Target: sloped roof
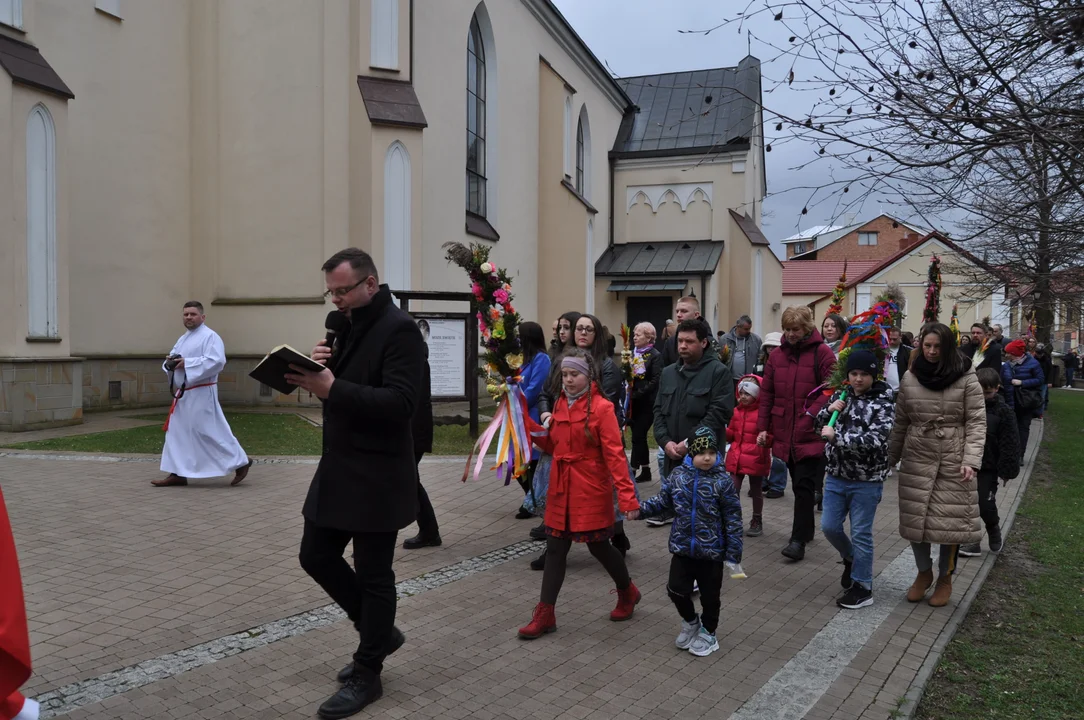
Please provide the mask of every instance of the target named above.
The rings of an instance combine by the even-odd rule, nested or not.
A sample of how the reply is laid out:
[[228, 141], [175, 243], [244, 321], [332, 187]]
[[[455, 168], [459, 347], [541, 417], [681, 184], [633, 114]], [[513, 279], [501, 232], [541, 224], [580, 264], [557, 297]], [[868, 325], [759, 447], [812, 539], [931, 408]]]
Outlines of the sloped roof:
[[702, 240], [698, 241], [672, 241], [618, 244], [609, 247], [595, 264], [595, 276], [640, 277], [651, 275], [701, 275], [714, 273], [721, 257], [724, 243], [720, 241]]
[[[844, 267], [844, 261], [829, 261], [805, 260], [783, 262], [783, 294], [818, 294], [831, 293], [838, 282]], [[881, 261], [874, 260], [870, 261], [851, 261], [847, 263], [848, 278], [865, 275], [871, 269], [881, 265]]]
[[766, 237], [753, 219], [747, 216], [730, 209], [729, 213], [749, 240], [752, 245], [770, 246], [770, 242]]
[[823, 233], [828, 233], [842, 228], [844, 226], [826, 225], [818, 225], [798, 233], [782, 240], [781, 244], [787, 244], [804, 240], [809, 240]]
[[643, 154], [668, 155], [699, 154], [710, 150], [747, 149], [753, 136], [761, 92], [761, 63], [756, 57], [748, 56], [734, 67], [618, 78], [618, 83], [637, 107], [631, 122], [622, 123], [613, 151], [619, 158]]

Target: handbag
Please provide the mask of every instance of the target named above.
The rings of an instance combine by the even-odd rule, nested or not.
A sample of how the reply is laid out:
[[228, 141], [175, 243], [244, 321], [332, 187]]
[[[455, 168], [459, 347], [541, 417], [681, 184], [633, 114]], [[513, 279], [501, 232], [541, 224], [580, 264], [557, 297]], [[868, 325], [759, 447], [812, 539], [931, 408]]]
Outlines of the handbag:
[[1037, 388], [1025, 388], [1021, 386], [1014, 386], [1014, 404], [1019, 409], [1027, 411], [1034, 411], [1040, 409], [1043, 404], [1043, 399], [1041, 390]]

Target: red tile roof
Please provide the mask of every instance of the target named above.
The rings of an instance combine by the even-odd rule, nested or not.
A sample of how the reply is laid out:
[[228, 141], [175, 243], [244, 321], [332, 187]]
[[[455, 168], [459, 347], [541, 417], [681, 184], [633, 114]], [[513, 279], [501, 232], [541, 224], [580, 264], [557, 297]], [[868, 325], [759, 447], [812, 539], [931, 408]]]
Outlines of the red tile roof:
[[[820, 294], [831, 293], [839, 280], [844, 265], [844, 261], [833, 261], [802, 260], [783, 262], [782, 294]], [[848, 280], [859, 277], [881, 264], [879, 260], [870, 261], [850, 261], [847, 265]]]

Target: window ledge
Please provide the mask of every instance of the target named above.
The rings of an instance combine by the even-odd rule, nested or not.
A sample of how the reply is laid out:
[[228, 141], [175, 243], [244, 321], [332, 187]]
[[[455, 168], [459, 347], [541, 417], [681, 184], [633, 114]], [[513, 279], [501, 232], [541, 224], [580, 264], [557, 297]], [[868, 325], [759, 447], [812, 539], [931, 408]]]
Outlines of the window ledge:
[[589, 213], [593, 214], [597, 214], [598, 210], [581, 194], [576, 189], [574, 185], [567, 179], [562, 179], [561, 184], [563, 186], [577, 199], [583, 204]]
[[400, 74], [401, 70], [398, 68], [383, 67], [374, 65], [370, 65], [369, 68], [370, 71]]
[[56, 344], [62, 342], [62, 338], [58, 337], [29, 336], [28, 336], [26, 338], [26, 342], [31, 343], [47, 343]]
[[22, 36], [26, 36], [26, 32], [24, 28], [17, 26], [8, 24], [0, 21], [0, 29], [12, 31]]
[[468, 211], [466, 215], [465, 232], [470, 235], [497, 242], [500, 238], [499, 234], [486, 218]]
[[124, 22], [122, 17], [100, 7], [95, 7], [96, 11], [102, 15], [108, 18], [117, 22]]

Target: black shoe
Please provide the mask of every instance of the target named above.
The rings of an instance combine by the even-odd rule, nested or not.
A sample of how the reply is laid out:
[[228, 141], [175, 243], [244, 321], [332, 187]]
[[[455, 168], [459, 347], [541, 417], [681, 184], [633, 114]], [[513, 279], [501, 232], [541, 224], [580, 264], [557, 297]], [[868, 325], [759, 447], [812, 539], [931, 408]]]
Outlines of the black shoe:
[[844, 568], [841, 580], [841, 585], [844, 590], [849, 590], [853, 585], [851, 573], [853, 565], [853, 560], [846, 560], [846, 559], [841, 562], [843, 562]]
[[[386, 651], [386, 655], [389, 656], [401, 648], [405, 642], [405, 636], [398, 627], [393, 626], [392, 633]], [[337, 682], [344, 683], [355, 674], [355, 664], [351, 662], [341, 670], [337, 676]]]
[[621, 554], [624, 558], [629, 549], [631, 549], [631, 544], [626, 534], [618, 534], [613, 537], [611, 541], [612, 544]]
[[798, 561], [804, 559], [805, 549], [805, 544], [797, 541], [791, 541], [781, 552], [782, 555], [793, 560]]
[[404, 541], [403, 546], [404, 549], [417, 549], [425, 547], [437, 547], [442, 545], [442, 541], [439, 534], [433, 535], [424, 535], [420, 533], [419, 534]]
[[516, 519], [529, 519], [535, 516], [534, 515], [521, 506], [515, 516]]
[[967, 544], [960, 545], [958, 552], [961, 557], [976, 557], [981, 555], [981, 547], [980, 543], [971, 543]]
[[821, 513], [823, 509], [823, 493], [819, 492], [815, 492], [814, 496], [814, 500], [816, 505], [816, 510]]
[[858, 583], [854, 583], [837, 601], [837, 606], [847, 609], [856, 609], [868, 606], [873, 604], [872, 591]]
[[531, 529], [529, 536], [531, 540], [540, 541], [545, 541], [547, 537], [545, 531], [545, 524], [543, 523]]
[[535, 571], [543, 571], [545, 567], [546, 550], [543, 550], [542, 554], [537, 558], [531, 561], [530, 568]]
[[318, 715], [326, 720], [331, 720], [349, 717], [357, 713], [382, 696], [382, 686], [379, 676], [367, 669], [362, 669], [354, 673], [339, 690], [321, 705], [318, 710]]
[[653, 479], [650, 467], [646, 465], [640, 468], [640, 474], [636, 478], [636, 483], [643, 483], [652, 482]]
[[767, 491], [764, 496], [768, 499], [776, 499], [784, 497], [784, 491], [772, 489]]
[[1003, 548], [1003, 541], [1000, 529], [996, 529], [993, 533], [988, 531], [988, 538], [989, 548], [992, 553], [999, 553]]

